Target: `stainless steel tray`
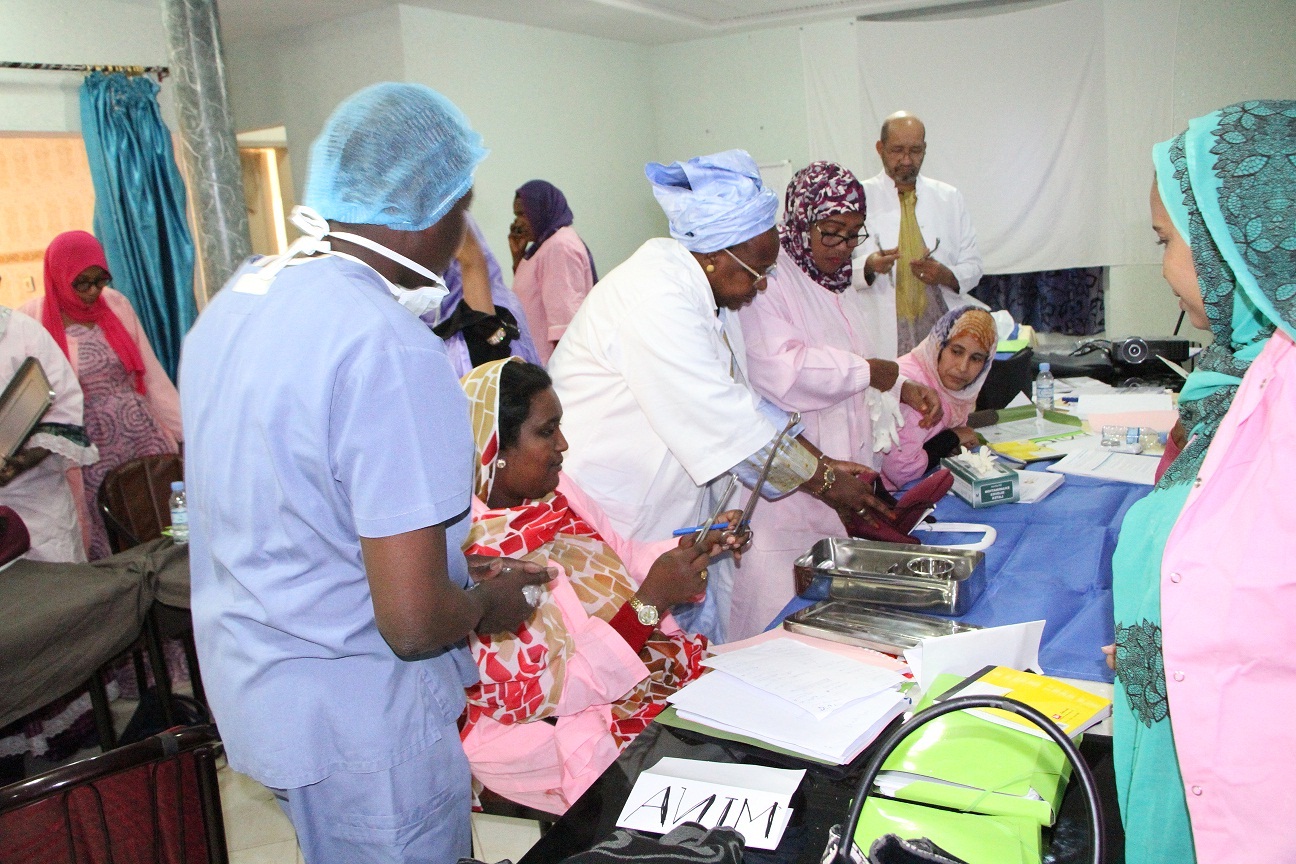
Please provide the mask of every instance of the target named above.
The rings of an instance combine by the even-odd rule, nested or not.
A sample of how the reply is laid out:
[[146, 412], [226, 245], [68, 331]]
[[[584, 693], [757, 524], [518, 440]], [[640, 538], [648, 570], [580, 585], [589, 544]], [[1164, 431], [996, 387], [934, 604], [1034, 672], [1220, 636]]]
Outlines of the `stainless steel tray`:
[[976, 630], [981, 628], [946, 619], [889, 609], [874, 607], [848, 600], [830, 599], [819, 602], [788, 617], [783, 623], [784, 629], [832, 641], [865, 647], [896, 655], [918, 644], [922, 639]]
[[794, 565], [800, 579], [823, 576], [830, 579], [829, 596], [833, 598], [855, 600], [871, 604], [949, 615], [961, 615], [968, 611], [985, 589], [984, 552], [937, 546], [889, 543], [856, 539], [827, 538], [819, 542]]

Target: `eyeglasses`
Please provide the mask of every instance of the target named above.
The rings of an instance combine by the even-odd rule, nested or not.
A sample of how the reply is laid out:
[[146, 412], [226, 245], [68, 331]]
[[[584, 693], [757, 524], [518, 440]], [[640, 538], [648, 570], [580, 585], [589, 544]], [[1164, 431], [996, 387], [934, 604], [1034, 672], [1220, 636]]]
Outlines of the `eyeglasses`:
[[753, 285], [774, 276], [777, 274], [777, 264], [772, 264], [767, 267], [763, 273], [759, 273], [743, 261], [729, 249], [723, 250], [728, 254], [745, 270], [755, 279]]
[[855, 248], [866, 240], [870, 236], [868, 231], [862, 227], [856, 235], [846, 235], [823, 231], [816, 223], [814, 227], [818, 232], [824, 247], [833, 248], [844, 244], [851, 248]]
[[96, 287], [102, 289], [111, 284], [111, 275], [105, 274], [95, 279], [87, 279], [79, 277], [72, 282], [73, 291], [84, 292]]

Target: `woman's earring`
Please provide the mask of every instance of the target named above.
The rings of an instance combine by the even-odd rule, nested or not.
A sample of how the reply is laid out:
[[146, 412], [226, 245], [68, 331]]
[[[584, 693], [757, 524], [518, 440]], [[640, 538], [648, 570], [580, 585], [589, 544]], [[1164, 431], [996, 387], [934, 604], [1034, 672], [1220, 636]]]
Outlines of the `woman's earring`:
[[502, 469], [506, 467], [507, 463], [505, 459], [500, 458], [496, 460], [495, 465], [497, 469]]
[[715, 271], [715, 265], [712, 263], [708, 263], [705, 268], [706, 272], [710, 273]]

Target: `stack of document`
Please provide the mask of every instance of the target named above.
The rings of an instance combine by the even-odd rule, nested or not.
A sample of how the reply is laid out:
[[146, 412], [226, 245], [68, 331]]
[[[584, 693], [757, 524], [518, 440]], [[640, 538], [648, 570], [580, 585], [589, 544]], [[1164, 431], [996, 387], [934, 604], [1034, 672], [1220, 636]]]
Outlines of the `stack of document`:
[[858, 756], [891, 721], [909, 708], [909, 700], [898, 690], [906, 679], [893, 669], [856, 660], [791, 639], [779, 638], [713, 657], [704, 662], [713, 670], [669, 697], [681, 719], [763, 742], [808, 758], [835, 764], [846, 764]]

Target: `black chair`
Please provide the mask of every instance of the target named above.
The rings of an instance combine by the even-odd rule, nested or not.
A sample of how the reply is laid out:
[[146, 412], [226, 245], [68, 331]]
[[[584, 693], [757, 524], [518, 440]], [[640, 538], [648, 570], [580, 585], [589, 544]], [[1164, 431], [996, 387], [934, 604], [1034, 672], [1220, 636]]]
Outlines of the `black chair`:
[[73, 763], [0, 789], [0, 864], [109, 864], [115, 862], [170, 864], [229, 864], [215, 761], [222, 749], [213, 726], [202, 726], [161, 733], [143, 741]]

